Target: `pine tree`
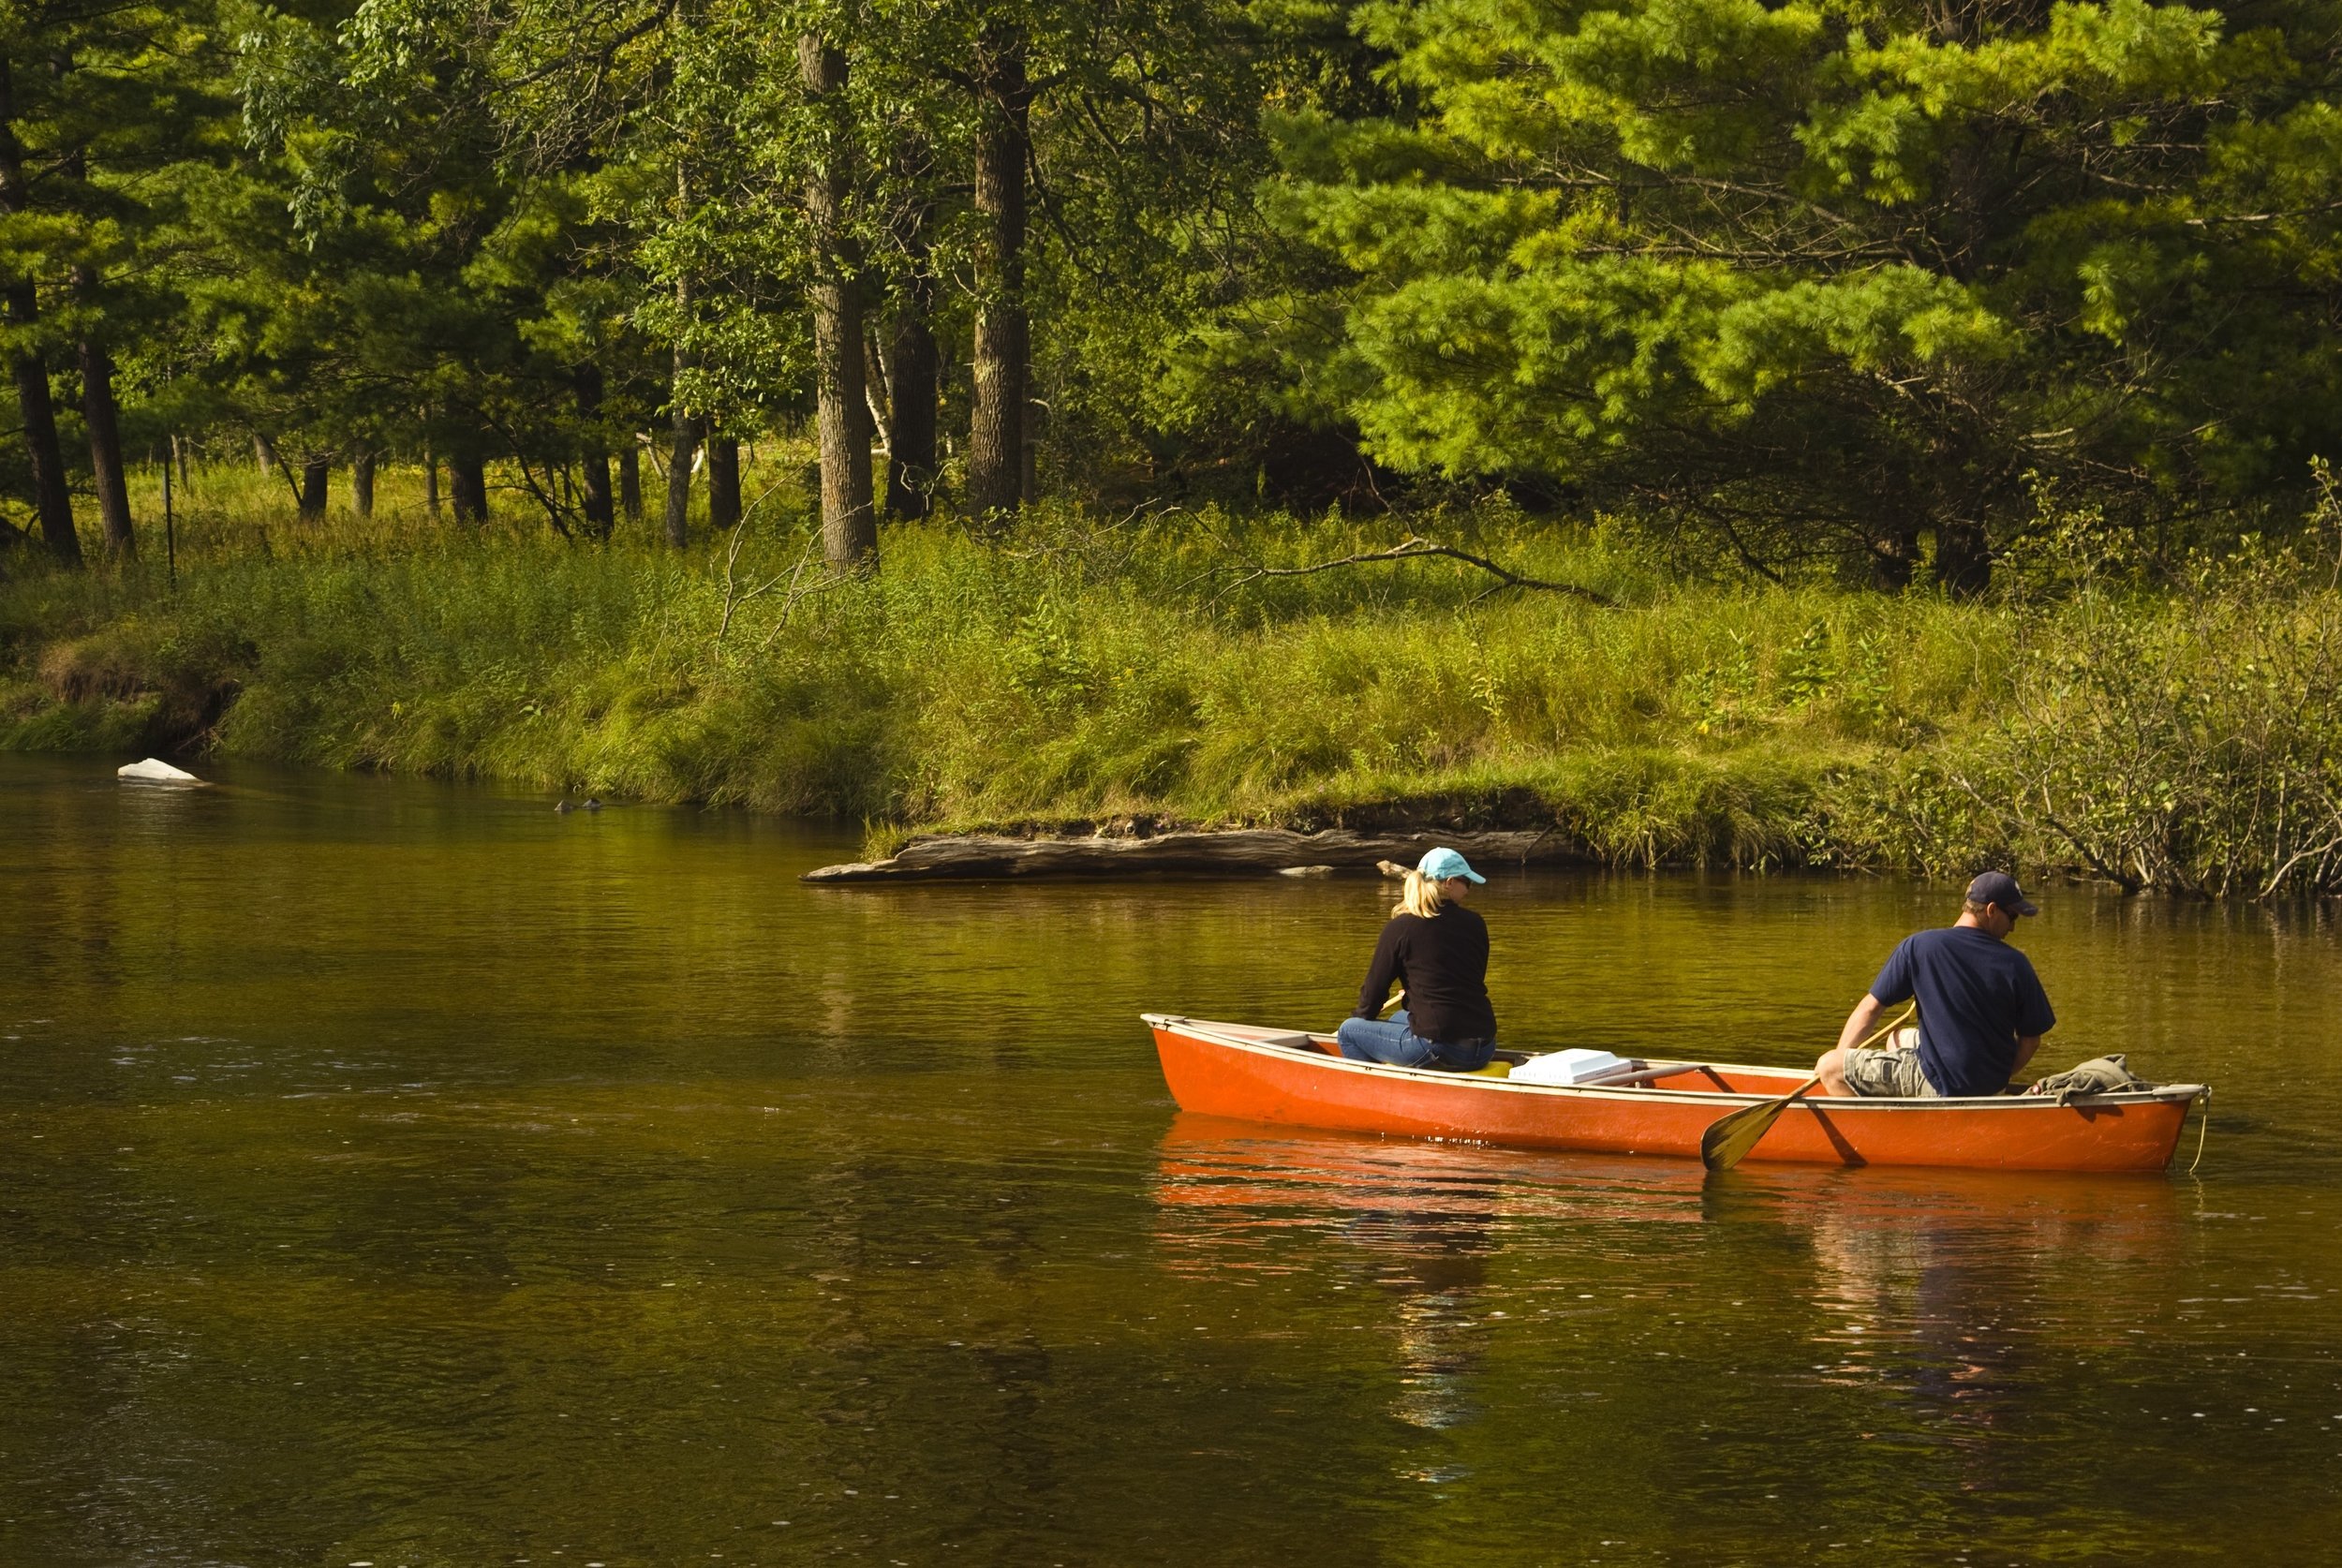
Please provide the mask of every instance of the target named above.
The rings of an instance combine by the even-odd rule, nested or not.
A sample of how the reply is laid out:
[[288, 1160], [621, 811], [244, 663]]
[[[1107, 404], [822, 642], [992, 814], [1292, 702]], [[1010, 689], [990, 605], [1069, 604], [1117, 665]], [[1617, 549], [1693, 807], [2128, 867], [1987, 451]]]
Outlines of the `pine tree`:
[[1463, 476], [1534, 474], [1710, 525], [1760, 566], [1850, 549], [1887, 585], [1907, 580], [1928, 536], [1937, 582], [1962, 592], [1985, 584], [1994, 538], [2027, 517], [2039, 476], [2068, 475], [2137, 505], [2284, 483], [2342, 435], [2342, 378], [2335, 369], [2335, 73], [2314, 14], [2236, 33], [2218, 11], [2115, 0], [2101, 4], [1889, 6], [1710, 0], [1602, 0], [1525, 9], [1490, 0], [1397, 0], [1360, 12], [1364, 36], [1389, 52], [1404, 111], [1363, 122], [1300, 116], [1288, 127], [1295, 226], [1355, 269], [1341, 346], [1316, 367], [1320, 393], [1357, 420], [1374, 454], [1398, 467]]

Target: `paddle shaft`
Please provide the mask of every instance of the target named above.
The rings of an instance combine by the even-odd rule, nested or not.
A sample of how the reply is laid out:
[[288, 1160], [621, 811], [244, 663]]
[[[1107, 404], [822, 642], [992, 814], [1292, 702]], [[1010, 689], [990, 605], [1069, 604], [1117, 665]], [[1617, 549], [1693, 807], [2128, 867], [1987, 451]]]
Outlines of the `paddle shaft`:
[[[1821, 1086], [1822, 1080], [1817, 1072], [1786, 1095], [1730, 1114], [1714, 1121], [1701, 1135], [1701, 1157], [1709, 1171], [1728, 1171], [1756, 1146], [1787, 1107]], [[1901, 1013], [1865, 1038], [1857, 1049], [1864, 1048], [1876, 1040], [1890, 1036], [1914, 1012], [1916, 1003], [1907, 1005]]]
[[1702, 1071], [1706, 1064], [1684, 1062], [1647, 1064], [1638, 1069], [1610, 1075], [1602, 1075], [1578, 1081], [1577, 1087], [1634, 1087], [1648, 1084], [1657, 1079]]
[[1730, 1170], [1749, 1152], [1787, 1107], [1821, 1085], [1819, 1075], [1814, 1075], [1786, 1095], [1727, 1115], [1710, 1125], [1702, 1133], [1700, 1148], [1703, 1162], [1712, 1173]]

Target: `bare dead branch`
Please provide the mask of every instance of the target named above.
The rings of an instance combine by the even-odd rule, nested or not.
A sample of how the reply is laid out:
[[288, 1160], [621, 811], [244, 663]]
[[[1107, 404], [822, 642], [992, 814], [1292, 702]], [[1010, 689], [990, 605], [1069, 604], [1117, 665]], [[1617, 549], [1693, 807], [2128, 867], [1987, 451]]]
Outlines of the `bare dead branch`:
[[[758, 510], [780, 488], [782, 481], [775, 481], [746, 508], [733, 528], [733, 538], [726, 555], [723, 583], [724, 596], [720, 622], [714, 635], [711, 652], [716, 662], [721, 662], [723, 642], [734, 614], [740, 607], [776, 588], [784, 579], [778, 574], [751, 588], [741, 590], [736, 586], [735, 565], [749, 533], [749, 524]], [[810, 560], [815, 541], [808, 540], [793, 570], [785, 575], [789, 585], [780, 622], [761, 646], [768, 647], [801, 599], [849, 579], [844, 576], [827, 573], [816, 583], [801, 589], [798, 585]]]
[[1254, 561], [1227, 585], [1232, 590], [1263, 579], [1307, 576], [1348, 567], [1438, 558], [1452, 559], [1491, 574], [1500, 581], [1470, 601], [1475, 603], [1494, 594], [1513, 589], [1552, 592], [1578, 598], [1604, 607], [1616, 607], [1613, 599], [1579, 584], [1551, 582], [1524, 575], [1480, 555], [1411, 535], [1397, 545], [1382, 551], [1363, 552], [1299, 567], [1274, 567]]

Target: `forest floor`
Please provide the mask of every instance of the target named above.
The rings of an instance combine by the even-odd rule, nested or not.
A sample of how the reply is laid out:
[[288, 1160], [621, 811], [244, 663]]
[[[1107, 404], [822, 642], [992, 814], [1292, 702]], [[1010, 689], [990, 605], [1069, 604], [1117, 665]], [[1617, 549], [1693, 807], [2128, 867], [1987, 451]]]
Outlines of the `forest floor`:
[[[951, 522], [889, 526], [875, 575], [835, 579], [822, 570], [801, 498], [777, 496], [731, 536], [672, 552], [637, 524], [605, 545], [562, 540], [518, 512], [481, 529], [430, 517], [414, 474], [386, 474], [375, 516], [302, 525], [246, 472], [196, 475], [170, 572], [154, 538], [138, 563], [61, 574], [20, 552], [0, 582], [0, 748], [229, 754], [305, 764], [504, 778], [560, 791], [836, 815], [866, 822], [874, 856], [917, 831], [1071, 832], [1187, 825], [1550, 830], [1589, 859], [1633, 865], [1846, 865], [1952, 872], [1990, 859], [2197, 892], [2280, 893], [2341, 880], [2342, 770], [2324, 752], [2342, 732], [2342, 607], [2325, 566], [2253, 550], [2153, 586], [2110, 579], [2076, 546], [1982, 602], [1746, 579], [1699, 581], [1666, 568], [1626, 530], [1532, 521], [1497, 501], [1401, 520], [1314, 521], [1165, 508], [1119, 520], [1044, 508], [1006, 539], [981, 539]], [[1451, 555], [1277, 575], [1411, 538], [1435, 540], [1548, 586], [1525, 586]]]

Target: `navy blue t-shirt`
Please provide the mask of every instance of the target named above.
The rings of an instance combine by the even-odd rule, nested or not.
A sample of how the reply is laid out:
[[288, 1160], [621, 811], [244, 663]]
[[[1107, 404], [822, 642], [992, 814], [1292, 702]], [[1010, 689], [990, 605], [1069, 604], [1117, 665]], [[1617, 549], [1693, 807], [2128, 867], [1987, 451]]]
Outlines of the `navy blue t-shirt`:
[[2056, 1022], [2044, 991], [2026, 954], [1977, 927], [1956, 926], [1920, 932], [1899, 944], [1870, 987], [1870, 995], [1890, 1007], [1917, 997], [1920, 1014], [1920, 1054], [1924, 1076], [1946, 1097], [1997, 1095], [2005, 1087], [2015, 1066], [2018, 1037], [2045, 1034]]

